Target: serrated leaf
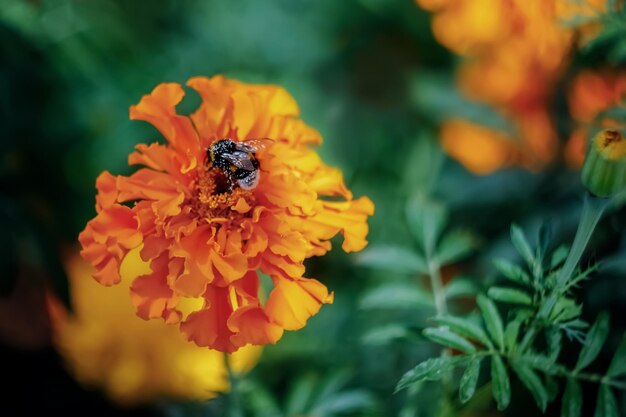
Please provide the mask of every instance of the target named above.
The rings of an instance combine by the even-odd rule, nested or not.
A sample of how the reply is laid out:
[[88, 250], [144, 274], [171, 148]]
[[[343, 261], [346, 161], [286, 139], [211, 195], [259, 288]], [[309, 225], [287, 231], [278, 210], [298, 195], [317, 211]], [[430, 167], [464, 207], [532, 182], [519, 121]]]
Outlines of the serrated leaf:
[[595, 412], [593, 417], [619, 417], [619, 413], [617, 401], [610, 387], [605, 384], [601, 384], [599, 389]]
[[391, 283], [374, 288], [368, 291], [361, 300], [359, 307], [366, 310], [377, 309], [387, 309], [392, 310], [421, 308], [434, 306], [434, 302], [431, 294], [415, 285], [400, 283]]
[[545, 412], [548, 402], [548, 393], [543, 383], [537, 374], [530, 368], [516, 361], [512, 361], [511, 366], [523, 384], [531, 393], [537, 405], [542, 412]]
[[480, 371], [480, 365], [482, 358], [475, 358], [470, 361], [465, 370], [462, 376], [460, 381], [459, 396], [462, 403], [465, 403], [471, 399], [474, 395], [479, 377]]
[[495, 304], [488, 298], [481, 294], [477, 298], [477, 302], [480, 309], [488, 331], [492, 339], [498, 347], [502, 348], [504, 345], [504, 334], [502, 320]]
[[601, 313], [592, 327], [589, 331], [586, 337], [585, 344], [582, 349], [575, 367], [575, 371], [580, 371], [590, 364], [599, 354], [609, 332], [609, 317], [607, 313]]
[[511, 227], [511, 240], [517, 251], [525, 262], [530, 266], [533, 267], [535, 263], [535, 261], [532, 249], [520, 227], [514, 224]]
[[475, 245], [475, 239], [469, 232], [463, 231], [455, 231], [445, 235], [438, 246], [436, 253], [436, 258], [439, 264], [443, 266], [452, 263], [465, 257], [472, 251]]
[[494, 259], [493, 263], [496, 269], [506, 278], [516, 283], [526, 286], [531, 286], [531, 279], [529, 275], [520, 267], [506, 260], [502, 259]]
[[482, 327], [465, 318], [450, 316], [441, 316], [433, 319], [438, 325], [447, 326], [453, 331], [465, 337], [476, 341], [488, 347], [492, 347], [492, 343]]
[[501, 357], [497, 354], [492, 356], [491, 365], [492, 393], [497, 405], [498, 410], [502, 410], [506, 409], [510, 402], [511, 396], [510, 384], [509, 377]]
[[395, 392], [397, 392], [419, 382], [426, 380], [433, 381], [441, 379], [449, 370], [456, 366], [468, 361], [468, 358], [463, 356], [457, 356], [453, 357], [449, 356], [444, 356], [436, 358], [431, 358], [419, 364], [414, 368], [404, 374], [396, 386]]
[[577, 304], [575, 300], [569, 298], [559, 297], [550, 315], [550, 320], [557, 322], [564, 322], [573, 320], [580, 316], [581, 312], [581, 306]]
[[370, 246], [357, 256], [357, 262], [362, 265], [370, 268], [403, 274], [428, 273], [428, 268], [426, 262], [421, 255], [409, 249], [395, 246]]
[[428, 328], [423, 331], [423, 335], [431, 340], [444, 346], [458, 350], [467, 353], [474, 353], [476, 350], [475, 346], [461, 336], [445, 328]]
[[620, 344], [612, 360], [607, 372], [607, 376], [612, 377], [616, 377], [621, 376], [626, 374], [626, 335], [624, 335]]
[[575, 378], [568, 378], [567, 381], [565, 390], [562, 398], [561, 413], [561, 417], [580, 417], [582, 410], [582, 404], [583, 398], [580, 384]]
[[500, 302], [507, 303], [527, 305], [533, 305], [532, 297], [523, 291], [511, 288], [501, 287], [491, 287], [488, 291], [488, 296], [493, 299]]

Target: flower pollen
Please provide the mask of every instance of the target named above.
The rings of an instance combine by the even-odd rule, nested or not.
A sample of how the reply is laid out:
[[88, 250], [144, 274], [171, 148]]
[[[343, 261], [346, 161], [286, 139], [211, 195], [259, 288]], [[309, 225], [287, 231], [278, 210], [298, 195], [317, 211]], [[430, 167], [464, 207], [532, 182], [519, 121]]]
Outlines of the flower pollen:
[[253, 193], [249, 190], [245, 190], [237, 187], [232, 190], [228, 190], [228, 183], [225, 175], [219, 170], [215, 168], [203, 167], [199, 169], [199, 176], [193, 186], [194, 194], [190, 203], [193, 212], [200, 221], [205, 221], [209, 223], [235, 219], [244, 215], [249, 212], [250, 208], [254, 206], [255, 200]]

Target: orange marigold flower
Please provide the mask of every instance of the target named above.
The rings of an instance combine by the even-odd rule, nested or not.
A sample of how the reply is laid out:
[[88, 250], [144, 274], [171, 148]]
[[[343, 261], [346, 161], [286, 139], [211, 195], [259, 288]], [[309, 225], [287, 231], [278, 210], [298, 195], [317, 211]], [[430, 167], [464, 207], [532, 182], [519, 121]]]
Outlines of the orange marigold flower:
[[[513, 140], [508, 141], [509, 151], [503, 151], [501, 146], [491, 148], [497, 151], [488, 157], [476, 158], [468, 165], [470, 149], [458, 150], [450, 155], [476, 173], [487, 174], [494, 170], [514, 163], [533, 169], [541, 168], [554, 159], [559, 146], [555, 127], [550, 115], [550, 105], [556, 86], [578, 37], [591, 27], [587, 25], [574, 28], [565, 26], [562, 21], [580, 15], [588, 17], [600, 14], [604, 9], [604, 0], [591, 0], [587, 2], [572, 2], [568, 0], [510, 0], [494, 2], [490, 0], [465, 0], [445, 1], [417, 0], [418, 4], [435, 11], [432, 24], [434, 34], [438, 41], [453, 51], [470, 58], [462, 61], [458, 74], [460, 87], [468, 97], [498, 109], [502, 115], [510, 121], [515, 130]], [[487, 135], [482, 142], [491, 141], [493, 135]], [[511, 153], [520, 155], [513, 159], [509, 157]], [[488, 161], [478, 165], [480, 159]], [[473, 135], [475, 131], [464, 135]]]
[[[139, 316], [145, 319], [161, 318], [168, 323], [178, 323], [185, 336], [199, 345], [231, 353], [243, 345], [275, 343], [286, 330], [297, 330], [326, 303], [332, 303], [333, 295], [317, 280], [304, 277], [304, 259], [325, 254], [331, 247], [330, 239], [340, 232], [344, 236], [342, 247], [346, 252], [362, 250], [367, 243], [367, 219], [374, 211], [372, 202], [365, 196], [355, 200], [343, 182], [341, 172], [325, 165], [310, 146], [322, 143], [320, 134], [300, 120], [298, 105], [285, 90], [274, 86], [247, 84], [217, 76], [212, 78], [198, 77], [190, 79], [187, 85], [198, 92], [202, 100], [200, 107], [189, 116], [178, 115], [175, 108], [186, 93], [177, 83], [162, 83], [130, 110], [131, 119], [147, 121], [155, 126], [167, 140], [167, 144], [138, 145], [128, 162], [143, 167], [130, 176], [114, 176], [105, 171], [97, 180], [96, 216], [79, 236], [83, 257], [96, 267], [95, 278], [105, 286], [120, 282], [119, 266], [129, 251], [142, 245], [141, 258], [150, 262], [151, 273], [137, 277], [131, 285], [131, 298]], [[256, 138], [268, 138], [269, 146], [259, 151], [260, 181], [253, 190], [236, 187], [229, 191], [224, 173], [207, 162], [207, 148], [216, 141], [227, 137], [236, 142]], [[259, 296], [259, 272], [270, 276], [274, 286], [263, 303]], [[190, 311], [179, 308], [182, 299], [196, 299], [198, 307]]]
[[[101, 388], [112, 400], [125, 405], [133, 405], [165, 398], [205, 400], [229, 389], [228, 373], [223, 352], [202, 348], [186, 340], [175, 327], [152, 321], [144, 321], [136, 316], [134, 308], [128, 301], [129, 284], [138, 276], [150, 272], [149, 264], [140, 259], [138, 247], [128, 253], [121, 265], [121, 283], [106, 289], [89, 277], [94, 269], [75, 252], [69, 257], [66, 264], [72, 296], [73, 311], [70, 315], [62, 304], [51, 295], [48, 302], [55, 346], [76, 379], [87, 386]], [[234, 372], [240, 373], [248, 371], [258, 362], [262, 348], [258, 346], [247, 346], [228, 356]]]

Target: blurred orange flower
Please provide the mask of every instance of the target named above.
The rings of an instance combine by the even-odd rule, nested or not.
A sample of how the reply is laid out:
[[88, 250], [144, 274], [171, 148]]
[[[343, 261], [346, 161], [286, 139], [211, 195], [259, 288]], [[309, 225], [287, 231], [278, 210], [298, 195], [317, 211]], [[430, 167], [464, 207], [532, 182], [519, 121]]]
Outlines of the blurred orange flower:
[[[573, 4], [568, 0], [506, 0], [494, 2], [490, 0], [461, 0], [449, 1], [415, 0], [418, 4], [435, 12], [432, 24], [434, 35], [438, 41], [456, 53], [466, 56], [459, 69], [458, 76], [460, 87], [468, 97], [487, 104], [498, 110], [511, 123], [515, 130], [513, 140], [506, 141], [510, 149], [507, 153], [501, 150], [502, 142], [492, 144], [490, 148], [499, 150], [490, 157], [478, 158], [485, 160], [485, 164], [480, 164], [472, 154], [477, 151], [471, 146], [459, 147], [450, 155], [477, 174], [487, 174], [510, 164], [519, 164], [531, 169], [538, 169], [553, 160], [558, 150], [558, 140], [549, 109], [556, 84], [560, 78], [570, 53], [580, 34], [590, 33], [593, 24], [574, 27], [565, 26], [563, 22], [576, 16], [593, 16], [604, 11], [604, 0], [592, 0], [586, 3]], [[484, 143], [497, 141], [504, 133], [493, 131], [483, 137], [481, 148], [485, 148]], [[515, 158], [510, 158], [511, 153], [519, 156]]]
[[591, 135], [590, 128], [594, 126], [598, 128], [615, 128], [620, 127], [619, 123], [615, 120], [605, 117], [598, 120], [594, 120], [603, 111], [613, 106], [621, 105], [626, 107], [626, 73], [608, 69], [600, 71], [584, 71], [577, 75], [571, 85], [568, 97], [568, 105], [572, 116], [577, 125], [569, 139], [566, 149], [566, 160], [571, 167], [580, 168], [584, 160], [587, 144], [587, 138]]
[[[223, 352], [199, 347], [185, 340], [176, 328], [155, 322], [147, 322], [137, 317], [128, 297], [130, 284], [137, 276], [151, 272], [149, 265], [140, 258], [138, 248], [128, 253], [121, 265], [121, 283], [105, 289], [90, 277], [94, 269], [76, 253], [66, 262], [74, 310], [69, 314], [60, 302], [51, 297], [48, 304], [52, 322], [54, 344], [77, 380], [88, 386], [102, 388], [113, 401], [128, 405], [143, 403], [165, 398], [205, 400], [229, 389], [228, 373]], [[228, 356], [233, 372], [240, 373], [250, 370], [259, 360], [262, 348], [257, 346], [247, 346]]]
[[[199, 93], [203, 103], [190, 117], [177, 114], [175, 107], [185, 95], [182, 87], [176, 83], [161, 84], [130, 109], [131, 119], [151, 122], [164, 136], [168, 144], [138, 145], [128, 162], [144, 166], [131, 176], [114, 176], [105, 171], [97, 180], [96, 216], [79, 236], [83, 249], [82, 256], [97, 268], [94, 277], [104, 285], [118, 284], [120, 264], [129, 251], [143, 244], [141, 258], [150, 262], [152, 272], [135, 279], [131, 286], [131, 297], [139, 316], [145, 319], [162, 318], [168, 323], [178, 323], [186, 337], [201, 346], [231, 352], [245, 345], [275, 343], [286, 330], [297, 330], [326, 303], [331, 303], [333, 298], [325, 286], [316, 280], [304, 277], [304, 259], [325, 254], [331, 247], [330, 239], [340, 232], [344, 238], [342, 247], [346, 252], [362, 250], [366, 245], [367, 217], [373, 214], [373, 204], [366, 196], [355, 200], [344, 184], [340, 170], [326, 166], [309, 146], [321, 144], [320, 133], [300, 121], [297, 103], [284, 89], [273, 86], [247, 84], [217, 76], [212, 78], [195, 77], [187, 85]], [[206, 150], [215, 141], [224, 138], [240, 141], [255, 138], [270, 138], [273, 144], [257, 154], [262, 174], [258, 186], [251, 190], [236, 188], [231, 191], [221, 189], [224, 178], [220, 170], [208, 168]], [[259, 297], [259, 271], [269, 276], [274, 284], [264, 304]], [[198, 307], [188, 311], [178, 308], [182, 299], [195, 299]]]

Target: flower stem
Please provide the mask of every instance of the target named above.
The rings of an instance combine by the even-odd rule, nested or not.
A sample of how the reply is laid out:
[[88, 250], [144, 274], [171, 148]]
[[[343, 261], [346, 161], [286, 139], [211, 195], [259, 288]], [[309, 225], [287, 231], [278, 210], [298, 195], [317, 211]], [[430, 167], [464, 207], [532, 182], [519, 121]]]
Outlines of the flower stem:
[[230, 392], [228, 398], [228, 415], [231, 417], [242, 417], [244, 416], [239, 394], [238, 387], [238, 380], [237, 376], [234, 372], [231, 365], [231, 360], [228, 354], [224, 352], [223, 356], [226, 369], [230, 386]]

